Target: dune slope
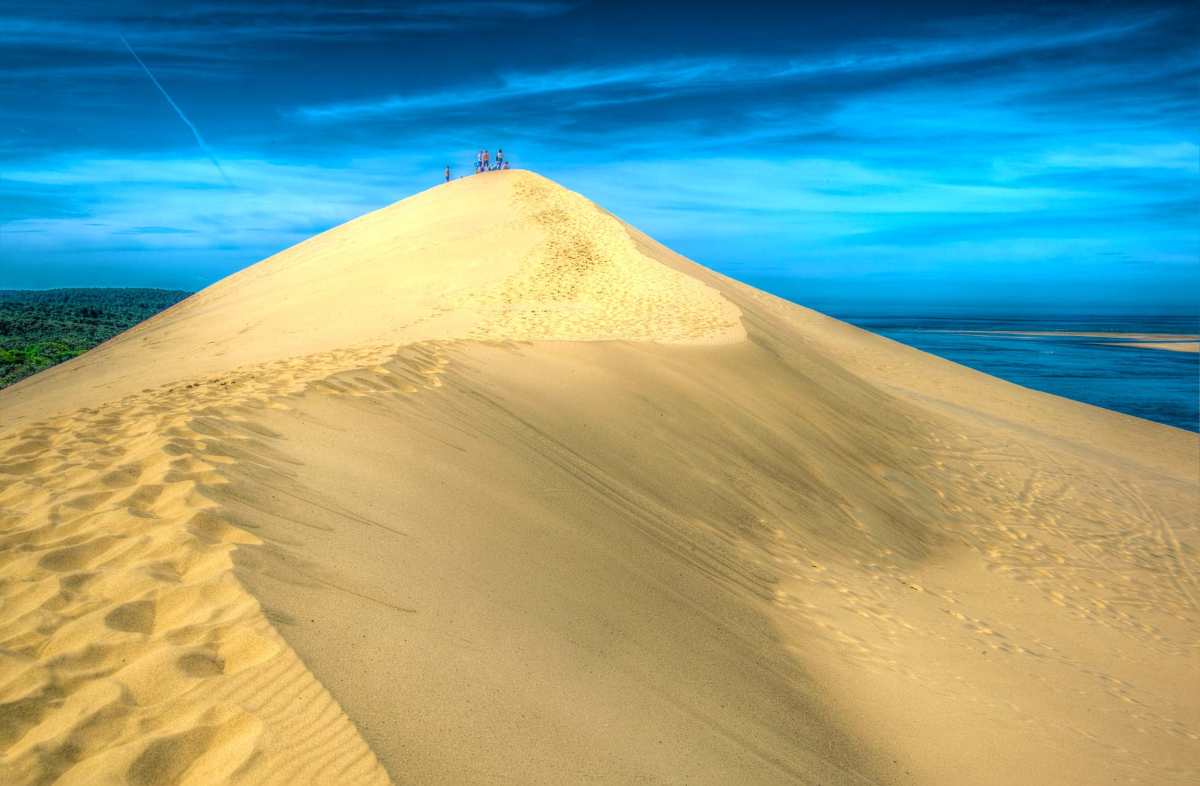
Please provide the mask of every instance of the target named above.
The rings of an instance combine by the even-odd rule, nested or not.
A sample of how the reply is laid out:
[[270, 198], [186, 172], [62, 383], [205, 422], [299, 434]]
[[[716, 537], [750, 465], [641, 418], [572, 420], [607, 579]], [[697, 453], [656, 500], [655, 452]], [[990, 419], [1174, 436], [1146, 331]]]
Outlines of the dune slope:
[[881, 339], [721, 277], [678, 256], [584, 199], [530, 173], [504, 171], [453, 182], [343, 225], [234, 275], [94, 352], [0, 393], [0, 782], [25, 783], [1019, 783], [1193, 783], [1200, 774], [1200, 592], [1195, 513], [1200, 506], [1200, 456], [1196, 435], [1026, 390]]

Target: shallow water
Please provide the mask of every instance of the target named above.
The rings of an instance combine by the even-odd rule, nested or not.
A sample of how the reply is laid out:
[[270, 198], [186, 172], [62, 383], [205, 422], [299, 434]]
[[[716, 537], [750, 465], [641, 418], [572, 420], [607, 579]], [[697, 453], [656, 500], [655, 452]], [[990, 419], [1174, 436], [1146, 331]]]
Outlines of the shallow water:
[[1191, 317], [1105, 316], [1074, 316], [1069, 318], [881, 315], [827, 312], [833, 316], [903, 343], [1024, 386], [1193, 431], [1200, 431], [1200, 354], [1111, 345], [1123, 339], [1070, 336], [1027, 336], [971, 333], [967, 331], [1053, 331], [1194, 334], [1200, 331], [1200, 320]]

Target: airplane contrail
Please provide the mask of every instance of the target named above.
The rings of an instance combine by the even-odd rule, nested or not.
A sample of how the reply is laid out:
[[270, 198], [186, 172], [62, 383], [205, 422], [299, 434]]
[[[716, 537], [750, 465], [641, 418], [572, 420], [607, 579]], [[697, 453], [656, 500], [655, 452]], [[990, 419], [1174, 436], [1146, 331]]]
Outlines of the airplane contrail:
[[120, 38], [126, 48], [183, 122], [189, 127], [199, 146], [220, 173], [227, 185], [233, 185], [226, 173], [196, 127], [171, 97], [152, 72], [142, 60], [122, 34]]

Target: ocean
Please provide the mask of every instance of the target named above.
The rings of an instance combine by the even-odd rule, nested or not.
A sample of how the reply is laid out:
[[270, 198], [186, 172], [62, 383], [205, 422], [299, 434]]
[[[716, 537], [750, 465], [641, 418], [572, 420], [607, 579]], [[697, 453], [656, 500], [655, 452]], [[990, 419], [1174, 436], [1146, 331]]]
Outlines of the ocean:
[[1167, 316], [1074, 316], [1067, 318], [978, 316], [974, 315], [874, 315], [851, 309], [821, 308], [823, 312], [889, 338], [1023, 386], [1192, 431], [1200, 431], [1200, 354], [1121, 346], [1123, 339], [1057, 335], [1041, 336], [996, 334], [989, 331], [1045, 331], [1177, 334], [1200, 334], [1200, 318]]

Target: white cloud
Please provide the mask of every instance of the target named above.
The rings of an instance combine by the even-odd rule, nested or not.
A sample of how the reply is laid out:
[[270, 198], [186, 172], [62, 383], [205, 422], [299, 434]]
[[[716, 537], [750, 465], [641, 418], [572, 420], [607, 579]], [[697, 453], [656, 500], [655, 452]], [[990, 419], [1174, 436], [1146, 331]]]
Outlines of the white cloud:
[[1041, 160], [1044, 165], [1050, 167], [1077, 169], [1164, 169], [1194, 172], [1200, 172], [1200, 147], [1190, 141], [1164, 144], [1100, 144], [1069, 150], [1061, 150], [1049, 153]]
[[176, 158], [112, 158], [92, 159], [55, 157], [26, 168], [5, 173], [6, 182], [59, 188], [73, 215], [63, 218], [29, 218], [3, 223], [6, 251], [11, 254], [37, 249], [88, 248], [214, 248], [240, 244], [252, 249], [271, 245], [280, 248], [435, 183], [436, 173], [422, 171], [396, 161], [378, 162], [357, 169], [274, 163], [255, 159], [226, 159], [225, 165], [237, 187], [227, 187], [208, 161]]

